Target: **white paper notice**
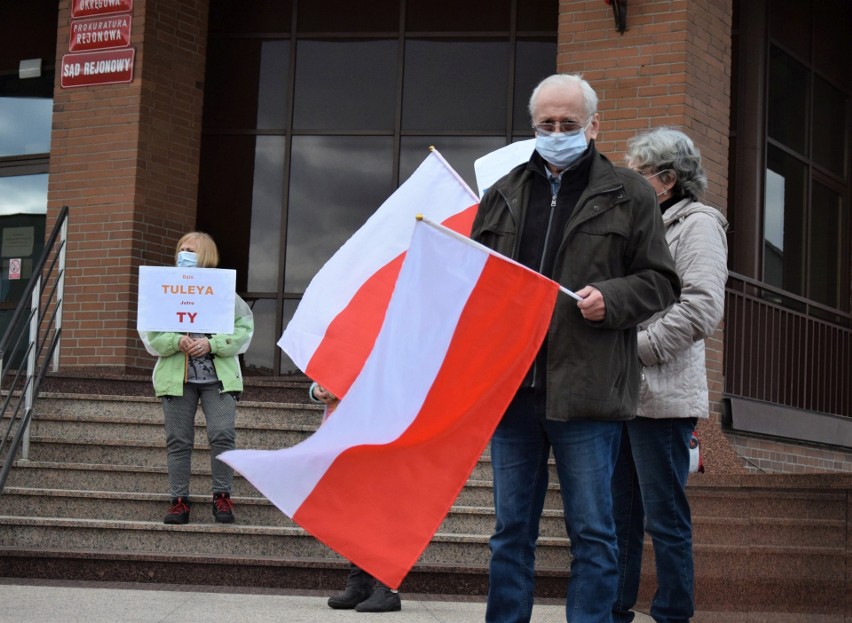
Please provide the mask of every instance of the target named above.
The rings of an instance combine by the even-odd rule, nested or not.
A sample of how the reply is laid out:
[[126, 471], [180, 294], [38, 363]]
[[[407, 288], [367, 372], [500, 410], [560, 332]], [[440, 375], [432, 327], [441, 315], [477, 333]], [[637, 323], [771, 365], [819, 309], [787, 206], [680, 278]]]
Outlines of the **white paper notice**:
[[140, 331], [171, 331], [184, 333], [233, 334], [236, 279], [236, 271], [228, 269], [197, 268], [154, 267], [142, 266], [139, 270], [139, 303], [136, 328]]

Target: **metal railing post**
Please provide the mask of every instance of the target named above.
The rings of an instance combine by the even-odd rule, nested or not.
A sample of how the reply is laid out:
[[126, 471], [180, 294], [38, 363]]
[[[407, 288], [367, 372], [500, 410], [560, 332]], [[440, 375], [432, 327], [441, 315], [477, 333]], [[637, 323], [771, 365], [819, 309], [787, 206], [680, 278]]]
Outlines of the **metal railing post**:
[[62, 316], [64, 301], [64, 284], [67, 238], [68, 219], [65, 219], [61, 227], [57, 279], [58, 279], [56, 295], [57, 306], [54, 325], [55, 333], [57, 337], [56, 344], [52, 359], [52, 370], [55, 372], [59, 370], [61, 341]]
[[[0, 401], [0, 493], [1, 496], [10, 472], [18, 456], [23, 460], [29, 460], [30, 440], [30, 426], [43, 377], [52, 363], [54, 371], [58, 370], [59, 360], [58, 348], [61, 334], [69, 207], [63, 206], [38, 260], [33, 267], [31, 276], [5, 330], [0, 337]], [[25, 370], [23, 366], [23, 346], [27, 346]], [[51, 292], [43, 291], [46, 283], [54, 287]], [[54, 318], [49, 318], [49, 311], [54, 311]], [[26, 317], [28, 307], [30, 316]]]
[[31, 297], [31, 315], [29, 331], [27, 366], [27, 374], [25, 383], [24, 420], [26, 424], [22, 440], [21, 459], [28, 460], [30, 434], [30, 424], [28, 416], [31, 412], [33, 407], [34, 381], [36, 362], [38, 351], [37, 345], [40, 313], [41, 287], [41, 275], [36, 278]]

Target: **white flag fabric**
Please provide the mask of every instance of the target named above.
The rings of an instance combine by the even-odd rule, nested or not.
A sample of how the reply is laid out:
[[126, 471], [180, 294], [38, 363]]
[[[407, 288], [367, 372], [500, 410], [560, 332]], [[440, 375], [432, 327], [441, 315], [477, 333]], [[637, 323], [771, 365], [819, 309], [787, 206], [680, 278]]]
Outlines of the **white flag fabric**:
[[472, 471], [533, 360], [547, 332], [559, 286], [552, 281], [469, 240], [448, 234], [439, 227], [418, 223], [375, 346], [344, 400], [313, 436], [293, 447], [276, 451], [232, 450], [218, 456], [247, 478], [269, 500], [320, 541], [391, 587], [398, 587], [434, 535]]
[[416, 215], [421, 214], [462, 234], [469, 235], [478, 204], [478, 198], [437, 151], [433, 150], [411, 177], [392, 194], [367, 221], [328, 261], [309, 284], [299, 305], [278, 343], [300, 369], [339, 397], [343, 397], [360, 371], [375, 342], [413, 230]]
[[530, 139], [515, 142], [482, 156], [474, 162], [474, 169], [480, 198], [498, 180], [516, 166], [529, 160], [535, 148], [535, 139]]

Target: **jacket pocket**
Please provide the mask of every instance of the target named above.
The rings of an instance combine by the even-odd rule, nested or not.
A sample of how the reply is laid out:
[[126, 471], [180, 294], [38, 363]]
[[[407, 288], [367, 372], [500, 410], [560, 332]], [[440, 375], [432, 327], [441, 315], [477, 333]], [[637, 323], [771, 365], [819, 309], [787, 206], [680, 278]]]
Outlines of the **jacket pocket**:
[[510, 257], [514, 248], [516, 237], [516, 231], [514, 225], [508, 225], [495, 217], [484, 222], [479, 228], [475, 235], [474, 239], [489, 248], [503, 255]]
[[579, 260], [579, 265], [575, 262], [575, 270], [579, 270], [577, 277], [584, 285], [597, 281], [602, 281], [623, 276], [627, 274], [629, 263], [627, 256], [629, 239], [625, 231], [618, 227], [603, 227], [599, 225], [583, 224], [575, 234], [571, 253], [575, 260]]

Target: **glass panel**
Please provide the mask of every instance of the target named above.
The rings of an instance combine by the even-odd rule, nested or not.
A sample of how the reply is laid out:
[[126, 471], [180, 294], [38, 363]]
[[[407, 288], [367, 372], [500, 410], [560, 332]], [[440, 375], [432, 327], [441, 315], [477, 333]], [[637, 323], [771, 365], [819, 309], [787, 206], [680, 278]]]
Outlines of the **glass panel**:
[[197, 218], [197, 227], [209, 233], [215, 240], [220, 252], [220, 267], [237, 270], [237, 291], [246, 291], [248, 268], [248, 251], [250, 242], [251, 212], [254, 199], [254, 189], [256, 153], [254, 136], [203, 136], [202, 140]]
[[258, 92], [257, 129], [284, 129], [287, 124], [287, 89], [289, 81], [290, 40], [268, 40], [261, 43], [260, 75]]
[[324, 0], [320, 2], [299, 2], [297, 26], [300, 33], [335, 32], [345, 33], [376, 32], [397, 32], [399, 28], [399, 16], [402, 3], [397, 0], [371, 0], [368, 5], [350, 0]]
[[282, 136], [258, 136], [256, 143], [252, 201], [247, 290], [251, 292], [277, 292], [279, 267], [281, 230], [281, 218], [283, 207], [284, 175], [284, 166], [286, 139]]
[[[46, 217], [42, 214], [21, 214], [0, 217], [0, 306], [4, 311], [0, 312], [0, 335], [8, 329], [15, 305], [21, 302], [33, 273], [34, 266], [43, 253]], [[19, 278], [10, 279], [10, 267], [13, 259], [19, 261]], [[20, 345], [20, 351], [26, 351], [26, 342]], [[19, 322], [17, 326], [21, 326], [27, 321]], [[17, 353], [11, 359], [15, 359]]]
[[397, 97], [397, 56], [398, 44], [396, 40], [334, 41], [305, 40], [298, 42], [296, 77], [294, 128], [301, 130], [393, 130]]
[[289, 70], [290, 40], [267, 40], [211, 39], [209, 44], [205, 88], [204, 127], [210, 129], [285, 129], [287, 116], [287, 91]]
[[290, 0], [238, 0], [214, 0], [210, 3], [209, 24], [209, 31], [215, 33], [278, 33], [289, 34], [292, 8]]
[[421, 32], [473, 32], [508, 31], [510, 27], [511, 7], [511, 0], [406, 0], [406, 27], [408, 31]]
[[[558, 26], [559, 4], [558, 0], [525, 0], [518, 3], [517, 28], [520, 31], [556, 32]], [[555, 53], [552, 59], [555, 63]]]
[[244, 373], [248, 375], [268, 375], [274, 372], [274, 355], [277, 348], [277, 342], [280, 337], [275, 324], [276, 301], [272, 299], [247, 300], [252, 309], [254, 324], [254, 332], [250, 346], [243, 357]]
[[548, 76], [556, 72], [556, 64], [557, 48], [555, 39], [537, 40], [518, 41], [516, 46], [515, 79], [513, 109], [513, 132], [528, 133], [528, 138], [532, 138], [531, 120], [528, 108], [529, 100], [532, 91], [539, 82]]
[[254, 129], [257, 123], [259, 80], [259, 72], [262, 50], [262, 42], [258, 40], [217, 39], [211, 38], [208, 45], [207, 66], [205, 81], [205, 100], [203, 108], [203, 125], [205, 129]]
[[800, 295], [803, 294], [804, 241], [806, 232], [805, 212], [806, 198], [806, 170], [803, 164], [770, 145], [767, 156], [766, 187], [764, 214], [764, 282]]
[[0, 97], [0, 157], [30, 154], [48, 153], [50, 149], [52, 112], [53, 100], [49, 98], [19, 97], [6, 97]]
[[848, 0], [820, 0], [813, 6], [818, 6], [820, 15], [825, 17], [814, 20], [814, 39], [813, 64], [817, 71], [824, 75], [834, 83], [848, 85], [852, 80], [852, 64], [849, 59], [852, 55], [852, 39], [849, 35], [850, 27], [852, 23], [852, 3]]
[[389, 137], [354, 137], [298, 136], [293, 138], [292, 148], [285, 279], [285, 291], [301, 293], [319, 269], [389, 196], [393, 190], [393, 139]]
[[840, 295], [843, 290], [841, 280], [842, 271], [840, 263], [848, 261], [848, 251], [842, 248], [844, 238], [842, 200], [840, 195], [818, 182], [814, 182], [813, 188], [811, 224], [809, 250], [809, 298], [833, 307], [841, 307]]
[[[771, 0], [771, 8], [768, 12], [769, 16], [771, 37], [776, 40], [802, 58], [810, 58], [811, 24], [812, 1], [803, 2], [802, 0]], [[830, 14], [821, 12], [824, 16]], [[817, 0], [821, 3], [826, 0]]]
[[404, 182], [429, 155], [428, 146], [435, 146], [442, 156], [470, 187], [474, 194], [478, 193], [474, 170], [474, 161], [484, 155], [506, 145], [505, 137], [419, 137], [404, 137], [401, 144], [400, 165], [400, 183]]
[[808, 72], [806, 68], [776, 47], [772, 45], [770, 57], [768, 128], [769, 136], [790, 148], [804, 155], [808, 155], [807, 144], [807, 124]]
[[[406, 44], [402, 123], [404, 131], [466, 131], [479, 130], [500, 133], [506, 131], [509, 47], [506, 41], [473, 41], [409, 40]], [[452, 71], [444, 70], [451, 67]]]
[[814, 134], [813, 146], [815, 162], [842, 178], [846, 171], [846, 151], [849, 138], [844, 132], [838, 129], [848, 127], [847, 120], [848, 99], [838, 89], [816, 75], [814, 81], [814, 112], [812, 125]]
[[35, 174], [33, 175], [0, 177], [0, 216], [6, 216], [18, 214], [31, 214], [46, 215], [47, 208], [48, 174]]
[[[294, 315], [300, 300], [296, 299], [285, 299], [283, 307], [282, 327], [286, 327]], [[279, 373], [284, 375], [302, 372], [294, 363], [290, 357], [282, 350]]]

